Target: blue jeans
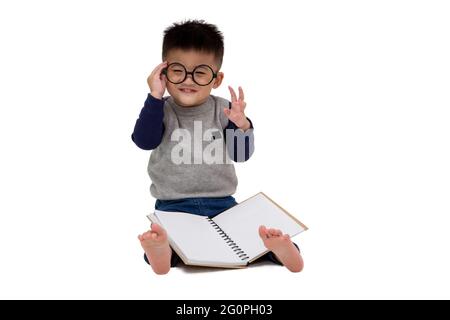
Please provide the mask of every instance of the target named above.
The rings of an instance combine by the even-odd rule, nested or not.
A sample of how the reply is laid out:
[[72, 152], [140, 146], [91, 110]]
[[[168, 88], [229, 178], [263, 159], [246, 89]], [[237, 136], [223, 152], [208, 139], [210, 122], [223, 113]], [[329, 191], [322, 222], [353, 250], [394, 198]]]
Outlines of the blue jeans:
[[231, 196], [226, 197], [211, 198], [189, 198], [173, 200], [156, 200], [155, 209], [163, 211], [169, 211], [184, 212], [204, 216], [213, 217], [222, 212], [232, 207], [237, 204], [236, 200]]
[[[211, 198], [189, 198], [173, 200], [156, 200], [155, 209], [162, 211], [168, 211], [185, 212], [204, 216], [213, 217], [237, 204], [233, 196], [226, 196], [228, 197]], [[257, 261], [270, 261], [280, 265], [282, 265], [280, 262], [271, 251], [256, 260]], [[172, 250], [171, 267], [175, 267], [180, 262], [182, 262], [181, 258]], [[145, 253], [144, 258], [147, 263], [149, 263]], [[295, 244], [297, 248], [299, 247]]]

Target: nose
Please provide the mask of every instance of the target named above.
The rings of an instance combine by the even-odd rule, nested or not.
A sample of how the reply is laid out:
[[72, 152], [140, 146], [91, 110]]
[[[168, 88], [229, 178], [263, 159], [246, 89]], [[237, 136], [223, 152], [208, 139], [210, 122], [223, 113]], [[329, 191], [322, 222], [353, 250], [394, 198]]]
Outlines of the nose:
[[191, 84], [195, 84], [195, 82], [193, 80], [193, 75], [192, 73], [188, 73], [186, 76], [186, 78], [184, 82], [185, 83]]

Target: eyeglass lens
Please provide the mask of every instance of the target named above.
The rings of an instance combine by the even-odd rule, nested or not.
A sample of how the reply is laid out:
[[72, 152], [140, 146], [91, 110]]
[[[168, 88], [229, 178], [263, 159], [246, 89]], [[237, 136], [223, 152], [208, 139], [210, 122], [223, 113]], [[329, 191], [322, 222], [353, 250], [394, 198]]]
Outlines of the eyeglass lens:
[[[192, 73], [193, 81], [200, 85], [208, 85], [212, 80], [214, 76], [213, 70], [207, 66], [200, 65], [195, 68]], [[168, 66], [167, 71], [167, 77], [169, 81], [175, 84], [181, 83], [187, 78], [187, 73], [186, 68], [182, 65], [177, 63], [173, 63]]]

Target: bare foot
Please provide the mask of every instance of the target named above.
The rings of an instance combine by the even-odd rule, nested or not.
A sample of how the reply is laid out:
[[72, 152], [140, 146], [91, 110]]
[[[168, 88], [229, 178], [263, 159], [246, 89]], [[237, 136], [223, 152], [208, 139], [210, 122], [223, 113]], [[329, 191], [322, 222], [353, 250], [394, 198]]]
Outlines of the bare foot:
[[283, 234], [280, 230], [276, 229], [268, 229], [264, 226], [259, 226], [259, 234], [264, 243], [265, 247], [274, 253], [278, 259], [286, 268], [292, 272], [298, 272], [302, 271], [303, 267], [303, 260], [298, 250], [292, 242], [289, 235]]
[[166, 231], [159, 225], [153, 222], [150, 230], [138, 236], [142, 247], [153, 270], [157, 274], [167, 274], [170, 270], [170, 263], [172, 251], [169, 245]]

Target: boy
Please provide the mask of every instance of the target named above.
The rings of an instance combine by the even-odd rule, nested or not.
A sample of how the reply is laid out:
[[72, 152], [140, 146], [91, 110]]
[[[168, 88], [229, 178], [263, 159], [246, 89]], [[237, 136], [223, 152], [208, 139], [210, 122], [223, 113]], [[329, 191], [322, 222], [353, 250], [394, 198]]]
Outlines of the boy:
[[[202, 215], [213, 216], [237, 204], [232, 196], [237, 186], [237, 179], [231, 159], [239, 162], [248, 160], [253, 152], [253, 125], [243, 112], [246, 106], [243, 89], [239, 86], [239, 97], [230, 86], [231, 101], [211, 95], [211, 90], [217, 88], [221, 85], [224, 75], [220, 70], [224, 52], [223, 37], [216, 27], [203, 21], [193, 20], [174, 24], [165, 30], [163, 42], [163, 62], [154, 69], [147, 80], [150, 91], [135, 126], [132, 138], [136, 145], [145, 150], [152, 150], [148, 166], [148, 170], [152, 183], [150, 189], [151, 193], [156, 199], [155, 208], [164, 211], [176, 211]], [[144, 257], [156, 274], [165, 274], [181, 260], [169, 246], [167, 234], [160, 225], [153, 223], [150, 230], [138, 236], [145, 253]], [[300, 272], [303, 267], [303, 261], [298, 249], [288, 236], [277, 230], [261, 226], [258, 231], [264, 244], [270, 251], [264, 258], [285, 266], [292, 272]], [[163, 99], [166, 88], [170, 96]]]

